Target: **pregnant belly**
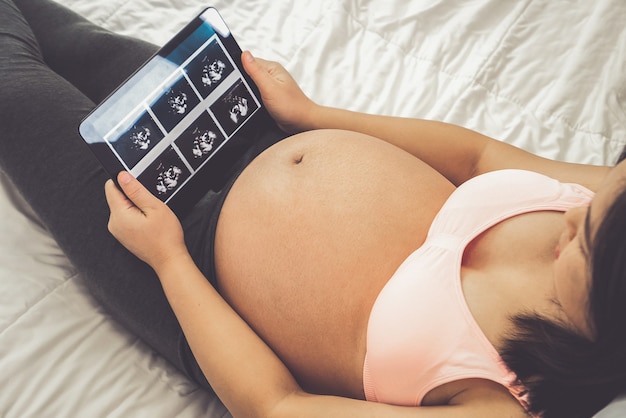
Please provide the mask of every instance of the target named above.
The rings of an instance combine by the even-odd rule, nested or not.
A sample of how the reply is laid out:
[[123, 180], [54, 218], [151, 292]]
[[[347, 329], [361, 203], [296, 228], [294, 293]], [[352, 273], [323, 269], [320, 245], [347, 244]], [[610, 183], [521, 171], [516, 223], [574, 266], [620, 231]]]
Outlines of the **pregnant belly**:
[[427, 165], [404, 151], [372, 137], [344, 131], [314, 131], [293, 136], [271, 147], [254, 160], [238, 178], [225, 201], [218, 224], [215, 249], [219, 286], [225, 298], [282, 359], [306, 390], [362, 398], [362, 372], [367, 324], [371, 308], [378, 293], [402, 261], [421, 244], [434, 217], [454, 188], [448, 181]]

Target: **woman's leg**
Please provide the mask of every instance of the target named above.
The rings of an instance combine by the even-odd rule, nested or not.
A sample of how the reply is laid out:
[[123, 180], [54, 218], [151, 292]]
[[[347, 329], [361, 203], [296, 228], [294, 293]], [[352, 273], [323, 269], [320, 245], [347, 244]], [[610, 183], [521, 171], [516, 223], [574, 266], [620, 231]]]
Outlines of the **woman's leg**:
[[77, 127], [81, 119], [94, 107], [94, 103], [65, 79], [51, 70], [44, 62], [38, 43], [26, 20], [11, 0], [0, 0], [0, 166], [8, 175], [43, 221], [68, 257], [81, 273], [94, 296], [118, 321], [149, 344], [177, 367], [208, 387], [189, 351], [177, 322], [163, 294], [157, 278], [152, 270], [127, 251], [109, 234], [107, 229], [108, 211], [103, 192], [103, 185], [107, 176], [77, 133]]
[[51, 69], [74, 85], [95, 103], [99, 103], [158, 50], [157, 46], [141, 40], [115, 34], [92, 23], [81, 16], [52, 0], [13, 0], [28, 23], [38, 42], [43, 59]]

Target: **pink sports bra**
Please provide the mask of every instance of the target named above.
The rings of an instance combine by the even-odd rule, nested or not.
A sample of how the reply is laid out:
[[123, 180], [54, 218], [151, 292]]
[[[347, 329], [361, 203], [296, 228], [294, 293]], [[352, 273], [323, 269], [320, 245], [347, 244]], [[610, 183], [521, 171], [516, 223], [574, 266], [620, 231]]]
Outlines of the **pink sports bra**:
[[405, 260], [379, 294], [370, 315], [367, 333], [367, 349], [363, 375], [365, 392], [367, 400], [399, 405], [419, 406], [429, 390], [446, 383], [467, 378], [479, 378], [491, 380], [503, 385], [524, 404], [514, 387], [515, 375], [506, 368], [497, 351], [490, 343], [470, 313], [462, 291], [460, 270], [463, 253], [467, 245], [478, 235], [503, 220], [524, 213], [547, 210], [564, 211], [572, 207], [587, 205], [593, 196], [592, 192], [582, 186], [562, 183], [538, 173], [519, 170], [501, 170], [478, 176], [466, 182], [453, 192], [433, 221], [424, 244]]

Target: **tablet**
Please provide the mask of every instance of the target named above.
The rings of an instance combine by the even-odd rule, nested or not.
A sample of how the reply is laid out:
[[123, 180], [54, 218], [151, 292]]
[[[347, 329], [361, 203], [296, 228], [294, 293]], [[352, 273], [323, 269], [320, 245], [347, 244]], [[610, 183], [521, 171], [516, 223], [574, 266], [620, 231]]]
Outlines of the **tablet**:
[[87, 116], [79, 126], [79, 133], [113, 179], [123, 170], [129, 171], [157, 197], [168, 205], [179, 215], [184, 214], [210, 189], [218, 190], [225, 174], [249, 146], [249, 138], [257, 137], [260, 129], [268, 129], [269, 117], [263, 108], [258, 89], [243, 69], [241, 62], [241, 50], [216, 8], [208, 8], [203, 11]]

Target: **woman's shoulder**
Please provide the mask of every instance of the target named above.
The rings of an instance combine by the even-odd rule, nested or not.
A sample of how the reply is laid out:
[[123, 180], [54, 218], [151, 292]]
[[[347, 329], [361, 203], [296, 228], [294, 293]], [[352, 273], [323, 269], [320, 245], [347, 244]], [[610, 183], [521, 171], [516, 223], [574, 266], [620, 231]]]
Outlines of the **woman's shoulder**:
[[572, 183], [563, 183], [546, 175], [532, 171], [516, 169], [503, 169], [485, 173], [472, 178], [461, 184], [452, 194], [441, 210], [461, 208], [468, 211], [475, 207], [484, 213], [492, 206], [502, 209], [506, 207], [555, 205], [555, 210], [563, 204], [568, 207], [573, 204], [586, 204], [593, 196], [593, 192], [581, 185]]

